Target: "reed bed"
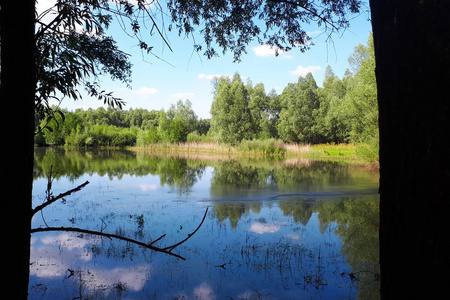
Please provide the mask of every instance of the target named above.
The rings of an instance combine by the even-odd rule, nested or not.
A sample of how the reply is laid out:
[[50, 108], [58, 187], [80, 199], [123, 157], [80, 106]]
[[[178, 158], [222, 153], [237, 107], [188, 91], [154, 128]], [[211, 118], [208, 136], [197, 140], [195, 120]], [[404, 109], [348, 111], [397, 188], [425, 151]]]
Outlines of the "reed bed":
[[[262, 157], [270, 156], [284, 158], [288, 160], [293, 158], [302, 159], [306, 159], [333, 160], [345, 162], [350, 162], [358, 164], [365, 164], [364, 160], [357, 155], [355, 144], [325, 144], [311, 145], [288, 143], [284, 143], [280, 140], [272, 139], [267, 140], [243, 140], [240, 144], [236, 145], [214, 142], [196, 142], [174, 143], [161, 143], [149, 144], [143, 147], [132, 147], [131, 150], [142, 150], [155, 153], [170, 153], [177, 154], [219, 156], [239, 156]], [[303, 160], [300, 161], [296, 160], [287, 163], [300, 164], [306, 164], [307, 162]]]

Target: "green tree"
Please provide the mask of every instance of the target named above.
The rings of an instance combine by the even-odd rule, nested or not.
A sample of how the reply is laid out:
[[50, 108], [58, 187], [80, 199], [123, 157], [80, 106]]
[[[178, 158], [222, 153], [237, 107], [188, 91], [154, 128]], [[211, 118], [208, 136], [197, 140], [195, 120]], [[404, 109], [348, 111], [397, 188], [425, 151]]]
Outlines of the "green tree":
[[350, 115], [352, 117], [351, 124], [351, 136], [354, 141], [361, 142], [368, 142], [375, 138], [378, 139], [378, 114], [377, 91], [375, 73], [375, 55], [372, 35], [370, 35], [366, 46], [359, 44], [349, 58], [349, 62], [352, 67], [354, 74], [353, 78], [349, 79], [347, 96], [349, 100], [351, 112]]
[[346, 95], [347, 101], [349, 103], [348, 107], [350, 126], [350, 137], [353, 142], [360, 143], [356, 151], [370, 161], [378, 162], [379, 142], [378, 113], [378, 101], [377, 88], [375, 74], [375, 57], [372, 33], [369, 38], [366, 46], [358, 45], [350, 57], [349, 60], [355, 76], [347, 78], [348, 91]]
[[158, 134], [160, 138], [161, 141], [168, 142], [169, 140], [169, 135], [168, 130], [169, 132], [170, 121], [167, 117], [167, 115], [163, 108], [159, 114], [159, 119], [158, 124], [159, 122], [158, 130]]
[[249, 101], [249, 97], [248, 92], [243, 83], [238, 73], [236, 73], [231, 81], [230, 81], [223, 77], [220, 80], [217, 90], [217, 94], [214, 98], [211, 108], [211, 129], [219, 141], [235, 144], [239, 142], [243, 139], [252, 139], [254, 134], [253, 127], [252, 116], [248, 105]]
[[269, 102], [265, 92], [264, 86], [261, 82], [252, 88], [250, 95], [249, 107], [252, 117], [254, 124], [254, 130], [257, 137], [263, 139], [271, 137], [270, 131], [264, 130], [264, 124], [269, 117]]
[[197, 116], [192, 108], [192, 104], [188, 99], [184, 103], [182, 100], [178, 100], [175, 106], [173, 103], [167, 112], [168, 118], [173, 121], [181, 121], [184, 125], [185, 129], [188, 133], [194, 131], [196, 124], [197, 120]]
[[171, 121], [169, 127], [168, 132], [169, 142], [173, 143], [186, 142], [188, 133], [185, 123], [181, 120], [176, 119]]
[[280, 137], [286, 141], [306, 143], [313, 143], [317, 141], [318, 134], [314, 131], [315, 121], [315, 115], [319, 107], [319, 102], [317, 92], [317, 85], [311, 73], [307, 73], [306, 77], [299, 77], [297, 84], [290, 84], [285, 88], [280, 96], [282, 108], [280, 114], [280, 121], [277, 127]]
[[279, 138], [278, 129], [277, 131], [277, 126], [279, 122], [279, 115], [281, 111], [281, 107], [280, 96], [276, 94], [276, 90], [272, 89], [267, 96], [268, 106], [268, 110], [263, 113], [265, 117], [261, 119], [260, 125], [261, 129], [261, 133], [260, 134], [262, 137]]
[[327, 66], [323, 83], [323, 87], [318, 90], [320, 104], [320, 108], [316, 115], [316, 120], [317, 122], [315, 130], [321, 135], [324, 142], [329, 142], [340, 143], [349, 141], [349, 133], [350, 129], [349, 118], [350, 118], [348, 104], [345, 97], [347, 92], [346, 82], [338, 78], [333, 72], [330, 66]]

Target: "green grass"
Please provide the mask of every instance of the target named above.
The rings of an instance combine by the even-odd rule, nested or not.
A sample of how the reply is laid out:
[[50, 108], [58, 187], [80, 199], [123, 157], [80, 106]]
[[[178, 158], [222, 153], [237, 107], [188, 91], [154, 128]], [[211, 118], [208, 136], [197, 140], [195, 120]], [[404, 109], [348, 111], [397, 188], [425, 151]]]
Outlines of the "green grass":
[[354, 144], [319, 144], [311, 146], [310, 153], [315, 156], [324, 157], [328, 157], [351, 158], [355, 158], [356, 156], [356, 148]]

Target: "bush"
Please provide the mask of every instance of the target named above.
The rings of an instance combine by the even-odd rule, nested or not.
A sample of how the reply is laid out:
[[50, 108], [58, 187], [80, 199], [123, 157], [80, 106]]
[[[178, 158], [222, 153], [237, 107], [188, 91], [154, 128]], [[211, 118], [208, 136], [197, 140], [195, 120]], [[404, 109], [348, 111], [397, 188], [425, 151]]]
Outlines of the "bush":
[[359, 157], [366, 162], [372, 164], [378, 163], [379, 161], [379, 143], [377, 142], [374, 142], [370, 143], [361, 143], [356, 145], [356, 153], [358, 157]]
[[77, 130], [72, 130], [70, 134], [66, 138], [64, 143], [68, 146], [80, 147], [91, 146], [117, 146], [121, 147], [126, 146], [130, 146], [136, 144], [137, 131], [130, 128], [119, 128], [115, 126], [111, 125], [94, 125], [90, 127], [83, 130], [81, 128], [77, 128]]
[[35, 136], [35, 144], [39, 147], [48, 145], [47, 144], [45, 138], [42, 132], [38, 132]]
[[264, 140], [242, 140], [240, 147], [241, 151], [255, 152], [264, 155], [284, 155], [286, 151], [285, 147], [283, 142], [278, 140], [272, 139], [268, 139]]
[[149, 144], [156, 143], [160, 142], [160, 137], [159, 137], [157, 128], [155, 126], [151, 126], [146, 130], [138, 130], [136, 134], [136, 145], [140, 147], [143, 147]]
[[202, 142], [202, 136], [196, 131], [194, 131], [190, 133], [187, 136], [187, 142], [189, 143]]

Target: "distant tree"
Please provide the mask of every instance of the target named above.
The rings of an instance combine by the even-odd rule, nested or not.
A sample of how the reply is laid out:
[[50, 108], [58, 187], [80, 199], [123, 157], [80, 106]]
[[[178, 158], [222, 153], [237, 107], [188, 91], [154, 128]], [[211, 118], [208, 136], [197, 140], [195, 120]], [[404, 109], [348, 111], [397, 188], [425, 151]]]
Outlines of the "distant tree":
[[299, 77], [297, 84], [290, 84], [285, 88], [280, 96], [281, 104], [282, 108], [280, 114], [280, 121], [277, 126], [280, 137], [287, 141], [305, 143], [314, 143], [317, 139], [317, 134], [314, 130], [315, 120], [315, 115], [319, 107], [319, 101], [317, 93], [317, 85], [311, 73], [309, 73], [304, 77]]
[[353, 52], [349, 58], [349, 62], [352, 67], [354, 76], [347, 80], [348, 90], [346, 96], [348, 98], [351, 119], [351, 134], [352, 140], [359, 142], [371, 142], [374, 138], [378, 141], [378, 114], [377, 91], [375, 72], [375, 57], [373, 39], [371, 34], [366, 46], [360, 45], [356, 46]]
[[279, 117], [281, 110], [281, 106], [280, 97], [273, 88], [267, 96], [268, 106], [268, 110], [263, 113], [264, 117], [261, 120], [260, 125], [261, 131], [260, 136], [262, 137], [279, 138], [277, 127], [280, 117]]
[[319, 111], [316, 115], [316, 126], [315, 131], [319, 133], [323, 142], [329, 142], [340, 143], [349, 141], [350, 123], [350, 117], [348, 101], [345, 98], [347, 91], [346, 83], [338, 78], [333, 72], [330, 66], [327, 66], [324, 78], [323, 87], [318, 90], [320, 105]]
[[188, 132], [186, 125], [182, 120], [176, 119], [171, 121], [169, 127], [168, 132], [169, 142], [174, 143], [186, 142], [187, 138]]
[[206, 135], [210, 129], [210, 119], [201, 119], [196, 122], [195, 130], [198, 134], [202, 135]]
[[252, 116], [249, 107], [249, 97], [248, 92], [243, 83], [238, 73], [236, 73], [231, 81], [228, 80], [222, 77], [218, 85], [217, 92], [211, 107], [211, 131], [215, 134], [219, 141], [235, 144], [239, 142], [243, 139], [251, 139], [254, 135], [254, 128], [252, 120]]
[[195, 130], [195, 125], [197, 121], [197, 116], [192, 107], [192, 103], [187, 99], [184, 103], [182, 100], [178, 100], [176, 105], [172, 104], [167, 112], [167, 116], [170, 120], [177, 121], [181, 121], [184, 125], [187, 132], [191, 132]]
[[263, 128], [263, 124], [269, 117], [269, 102], [265, 92], [264, 85], [261, 83], [259, 83], [251, 89], [249, 105], [248, 105], [251, 113], [254, 124], [254, 130], [257, 137], [262, 138], [270, 138], [270, 132], [264, 131]]
[[158, 131], [158, 136], [159, 136], [161, 141], [168, 142], [169, 140], [169, 131], [170, 121], [167, 117], [167, 115], [163, 108], [159, 114], [159, 119], [158, 124], [159, 122]]

